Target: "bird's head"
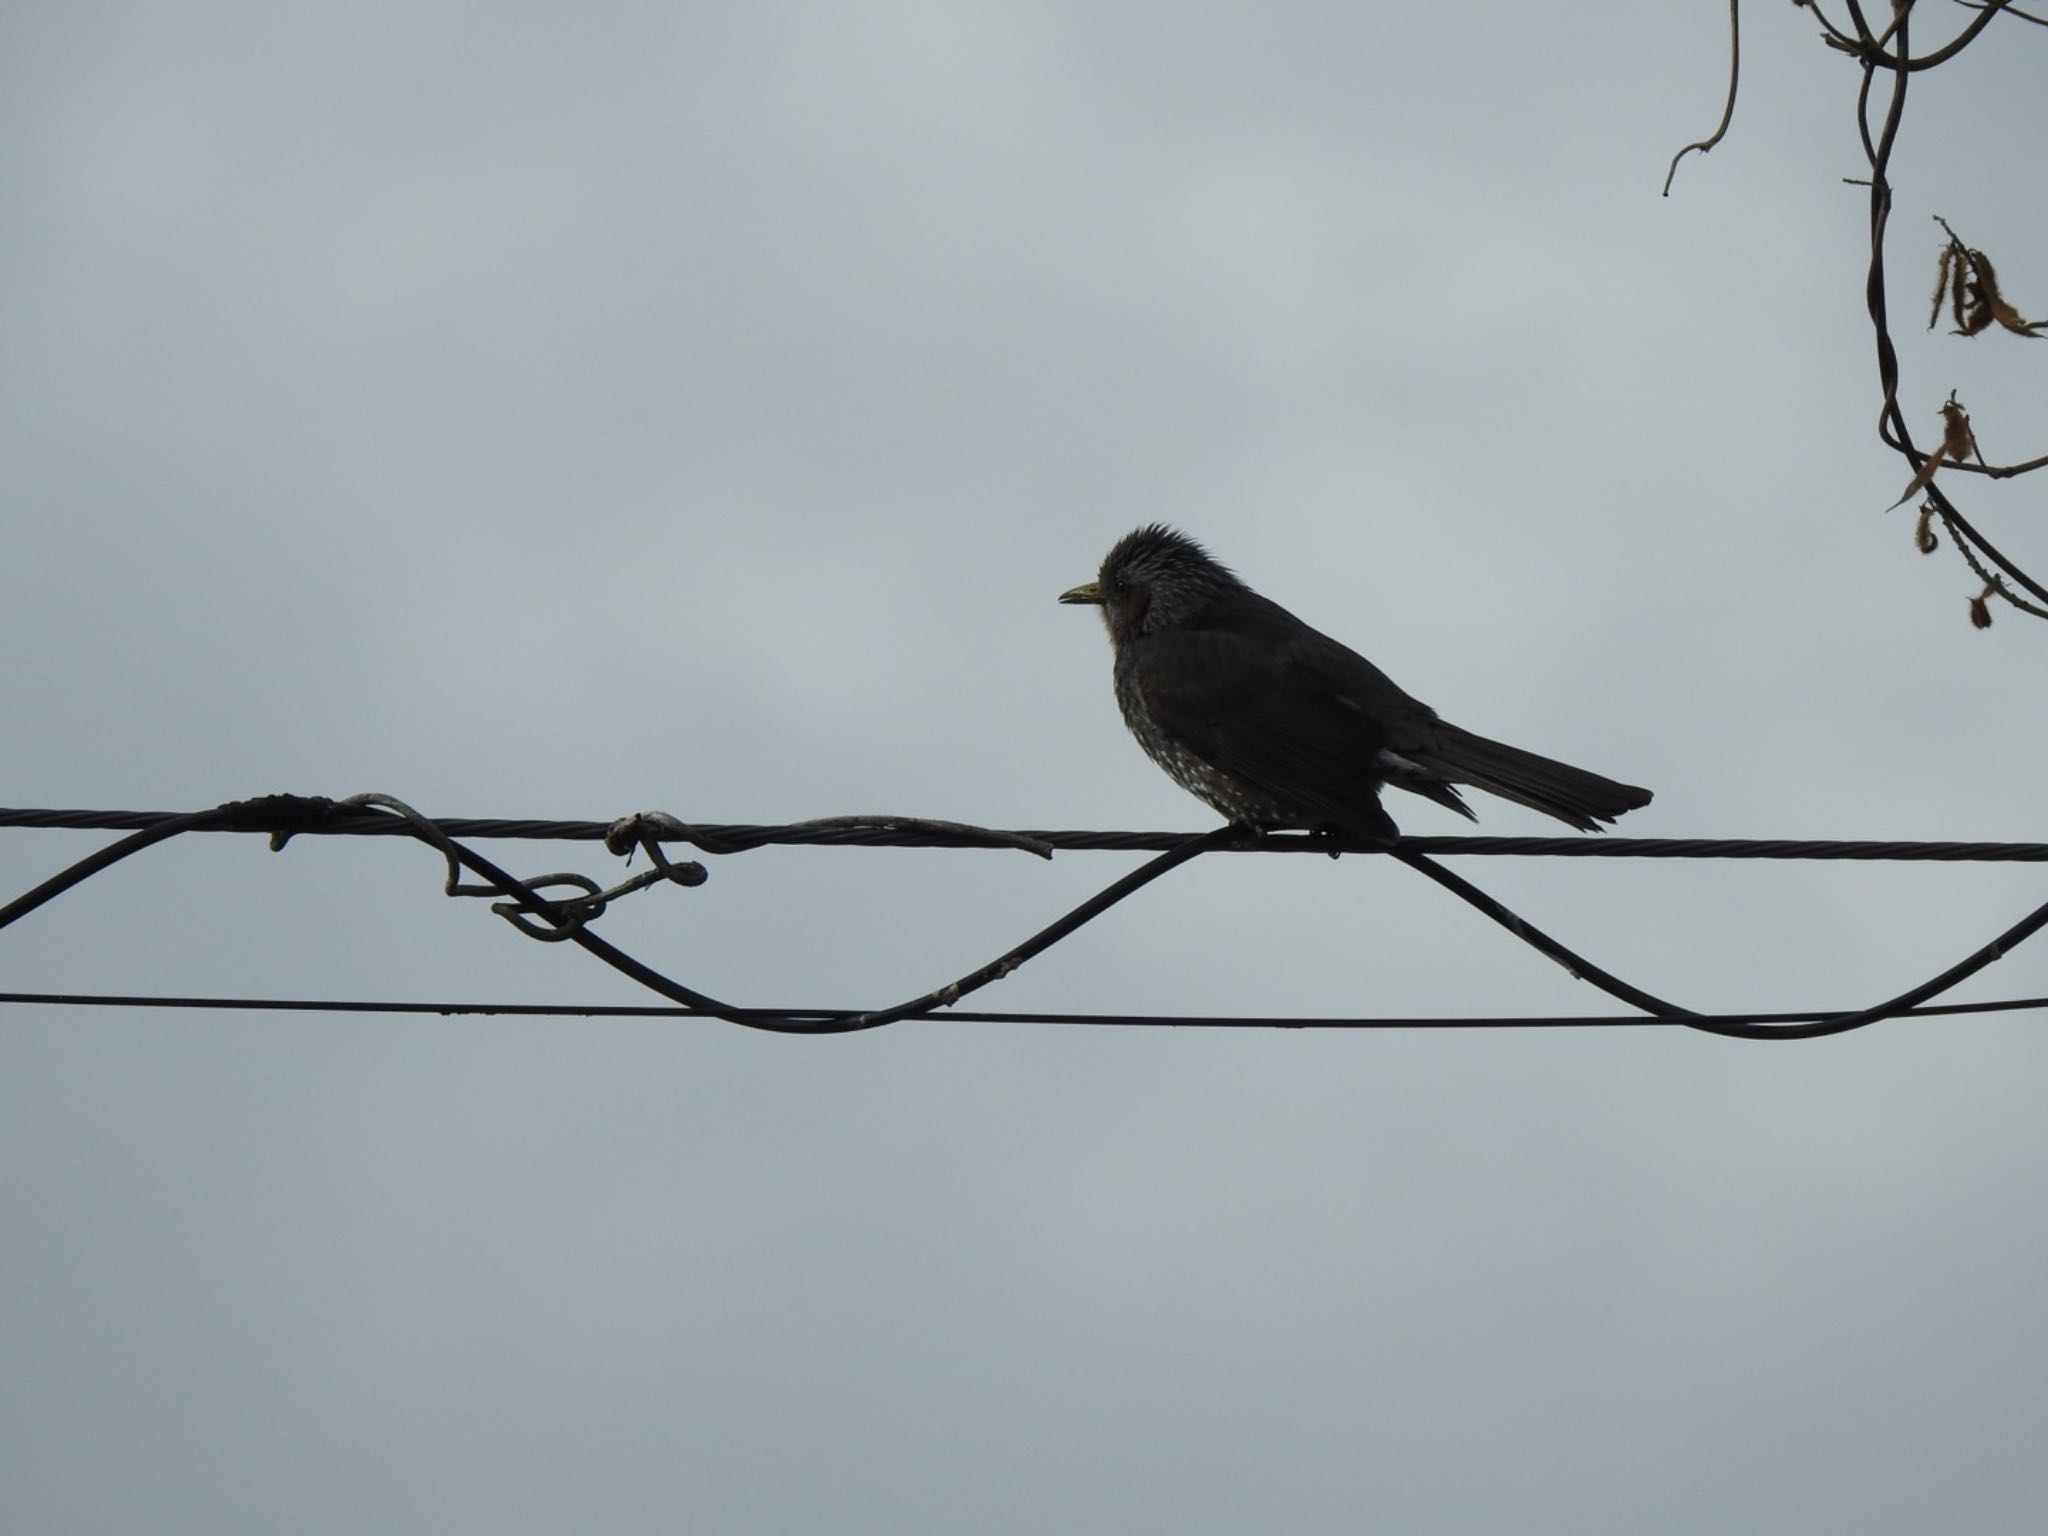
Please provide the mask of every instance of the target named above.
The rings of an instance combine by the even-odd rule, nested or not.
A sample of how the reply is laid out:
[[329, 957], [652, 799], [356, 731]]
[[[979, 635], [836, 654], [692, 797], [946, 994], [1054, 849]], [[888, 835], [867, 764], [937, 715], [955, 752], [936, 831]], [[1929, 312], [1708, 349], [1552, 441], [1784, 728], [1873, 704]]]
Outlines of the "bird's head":
[[1120, 645], [1131, 638], [1189, 622], [1217, 598], [1243, 590], [1240, 581], [1190, 537], [1164, 525], [1151, 523], [1124, 536], [1104, 558], [1097, 580], [1061, 593], [1060, 603], [1099, 606], [1113, 643]]

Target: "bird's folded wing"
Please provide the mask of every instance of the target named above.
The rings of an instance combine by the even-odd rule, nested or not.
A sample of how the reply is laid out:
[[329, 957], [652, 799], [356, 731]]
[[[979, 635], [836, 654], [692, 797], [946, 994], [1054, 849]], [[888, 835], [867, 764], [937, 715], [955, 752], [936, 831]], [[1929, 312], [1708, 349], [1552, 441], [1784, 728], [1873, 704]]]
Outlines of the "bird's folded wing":
[[1425, 739], [1435, 716], [1361, 657], [1292, 619], [1286, 625], [1247, 623], [1240, 612], [1228, 627], [1184, 626], [1135, 657], [1134, 679], [1157, 726], [1186, 750], [1313, 824], [1376, 830], [1386, 822], [1376, 796], [1387, 775], [1382, 749], [1398, 752]]

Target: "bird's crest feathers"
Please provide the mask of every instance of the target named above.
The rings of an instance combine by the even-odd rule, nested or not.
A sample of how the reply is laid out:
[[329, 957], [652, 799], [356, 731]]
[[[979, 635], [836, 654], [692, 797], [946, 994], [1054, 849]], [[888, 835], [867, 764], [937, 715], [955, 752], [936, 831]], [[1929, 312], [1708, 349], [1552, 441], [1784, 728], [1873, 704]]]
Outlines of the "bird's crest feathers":
[[1106, 618], [1116, 639], [1165, 628], [1186, 620], [1219, 595], [1244, 591], [1243, 583], [1195, 540], [1165, 524], [1155, 523], [1139, 527], [1119, 540], [1103, 560], [1099, 580]]

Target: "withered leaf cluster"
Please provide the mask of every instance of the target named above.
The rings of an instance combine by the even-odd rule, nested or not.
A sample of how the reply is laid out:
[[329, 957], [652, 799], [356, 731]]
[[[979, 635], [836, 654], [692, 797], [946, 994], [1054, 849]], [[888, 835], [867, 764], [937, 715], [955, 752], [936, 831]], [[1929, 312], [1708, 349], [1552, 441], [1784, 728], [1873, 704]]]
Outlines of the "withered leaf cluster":
[[1952, 394], [1940, 409], [1944, 424], [1942, 442], [1927, 456], [1912, 480], [1892, 506], [1896, 507], [1925, 489], [1943, 463], [1960, 462], [1972, 458], [1982, 462], [1967, 413]]
[[1950, 231], [1949, 241], [1940, 251], [1928, 328], [1938, 323], [1945, 301], [1955, 323], [1955, 334], [1975, 336], [1994, 323], [2015, 334], [2036, 339], [2041, 338], [2048, 321], [2027, 322], [2000, 292], [1994, 266], [1982, 251], [1969, 248]]

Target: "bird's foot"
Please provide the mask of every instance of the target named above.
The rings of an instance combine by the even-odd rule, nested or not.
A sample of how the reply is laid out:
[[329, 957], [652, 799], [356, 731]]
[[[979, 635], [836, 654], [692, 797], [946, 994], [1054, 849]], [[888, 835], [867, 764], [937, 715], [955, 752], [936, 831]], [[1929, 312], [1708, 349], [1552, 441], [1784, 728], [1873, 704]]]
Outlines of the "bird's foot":
[[1233, 851], [1248, 851], [1256, 848], [1262, 842], [1264, 835], [1263, 829], [1254, 824], [1240, 821], [1234, 821], [1226, 825], [1232, 836], [1226, 846]]

